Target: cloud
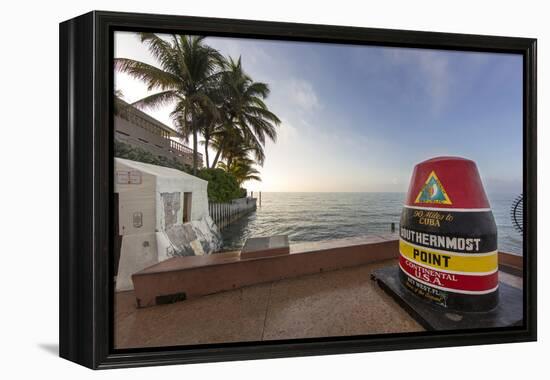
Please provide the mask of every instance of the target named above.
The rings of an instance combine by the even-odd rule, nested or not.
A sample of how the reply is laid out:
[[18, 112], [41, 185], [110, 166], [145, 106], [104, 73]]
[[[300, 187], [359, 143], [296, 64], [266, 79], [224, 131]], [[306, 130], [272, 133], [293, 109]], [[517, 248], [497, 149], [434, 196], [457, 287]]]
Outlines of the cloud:
[[440, 113], [447, 104], [450, 96], [453, 77], [450, 69], [449, 54], [443, 54], [439, 51], [432, 51], [424, 49], [392, 48], [383, 49], [383, 53], [389, 64], [400, 66], [409, 67], [412, 65], [417, 73], [416, 82], [419, 86], [430, 99], [432, 106], [432, 112], [436, 115]]
[[311, 83], [301, 79], [293, 79], [284, 85], [287, 96], [291, 104], [297, 107], [301, 110], [308, 112], [320, 108], [319, 100]]
[[209, 37], [205, 40], [208, 45], [217, 49], [227, 57], [230, 57], [236, 60], [240, 57], [245, 71], [257, 71], [262, 69], [264, 65], [272, 59], [262, 47], [258, 46], [258, 42], [255, 40], [237, 39], [233, 38], [215, 37]]
[[285, 143], [290, 142], [298, 138], [298, 131], [296, 127], [287, 119], [283, 118], [281, 121], [280, 128], [279, 126], [278, 130], [277, 143]]

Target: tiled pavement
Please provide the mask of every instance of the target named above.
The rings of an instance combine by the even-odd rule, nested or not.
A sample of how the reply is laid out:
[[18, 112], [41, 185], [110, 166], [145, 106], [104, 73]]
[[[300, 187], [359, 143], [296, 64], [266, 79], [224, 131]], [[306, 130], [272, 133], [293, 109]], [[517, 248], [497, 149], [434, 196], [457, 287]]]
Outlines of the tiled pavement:
[[[115, 348], [149, 347], [285, 339], [423, 331], [421, 327], [370, 279], [370, 273], [377, 267], [396, 264], [394, 260], [383, 262], [251, 286], [172, 304], [136, 309], [133, 292], [117, 293], [115, 300]], [[501, 280], [515, 286], [522, 286], [517, 278], [501, 272]]]

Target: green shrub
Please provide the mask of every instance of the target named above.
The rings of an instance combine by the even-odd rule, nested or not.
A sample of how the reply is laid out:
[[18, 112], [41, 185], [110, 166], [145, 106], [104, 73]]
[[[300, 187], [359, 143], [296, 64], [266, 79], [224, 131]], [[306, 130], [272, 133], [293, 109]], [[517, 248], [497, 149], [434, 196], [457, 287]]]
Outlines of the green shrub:
[[155, 165], [177, 169], [191, 174], [191, 167], [183, 164], [174, 158], [168, 158], [164, 156], [155, 155], [144, 149], [139, 147], [135, 147], [125, 143], [115, 140], [114, 147], [114, 155], [117, 157], [131, 160]]
[[226, 172], [222, 169], [216, 168], [211, 168], [209, 169], [201, 169], [198, 173], [198, 177], [208, 181], [208, 195], [209, 201], [214, 202], [222, 203], [231, 201], [232, 199], [241, 198], [242, 192], [234, 175]]

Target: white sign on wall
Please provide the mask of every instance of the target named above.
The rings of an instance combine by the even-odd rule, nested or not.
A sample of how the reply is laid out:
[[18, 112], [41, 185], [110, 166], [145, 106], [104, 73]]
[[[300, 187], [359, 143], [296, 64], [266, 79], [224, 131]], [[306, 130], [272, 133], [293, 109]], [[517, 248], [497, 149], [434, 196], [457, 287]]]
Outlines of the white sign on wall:
[[128, 170], [117, 170], [116, 173], [116, 183], [119, 184], [141, 184], [142, 182], [142, 174], [140, 171], [134, 170], [126, 171]]
[[141, 184], [142, 182], [142, 176], [141, 172], [136, 170], [133, 170], [129, 172], [129, 183], [132, 184]]

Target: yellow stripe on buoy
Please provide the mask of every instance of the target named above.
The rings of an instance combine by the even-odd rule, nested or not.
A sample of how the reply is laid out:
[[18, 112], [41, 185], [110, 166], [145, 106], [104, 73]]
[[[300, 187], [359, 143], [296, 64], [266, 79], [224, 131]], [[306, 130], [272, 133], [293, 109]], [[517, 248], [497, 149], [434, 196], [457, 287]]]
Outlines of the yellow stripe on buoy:
[[479, 254], [462, 254], [432, 249], [415, 245], [400, 239], [399, 248], [401, 255], [408, 259], [421, 265], [444, 271], [453, 272], [464, 274], [474, 274], [479, 275], [492, 273], [498, 270], [498, 251]]

